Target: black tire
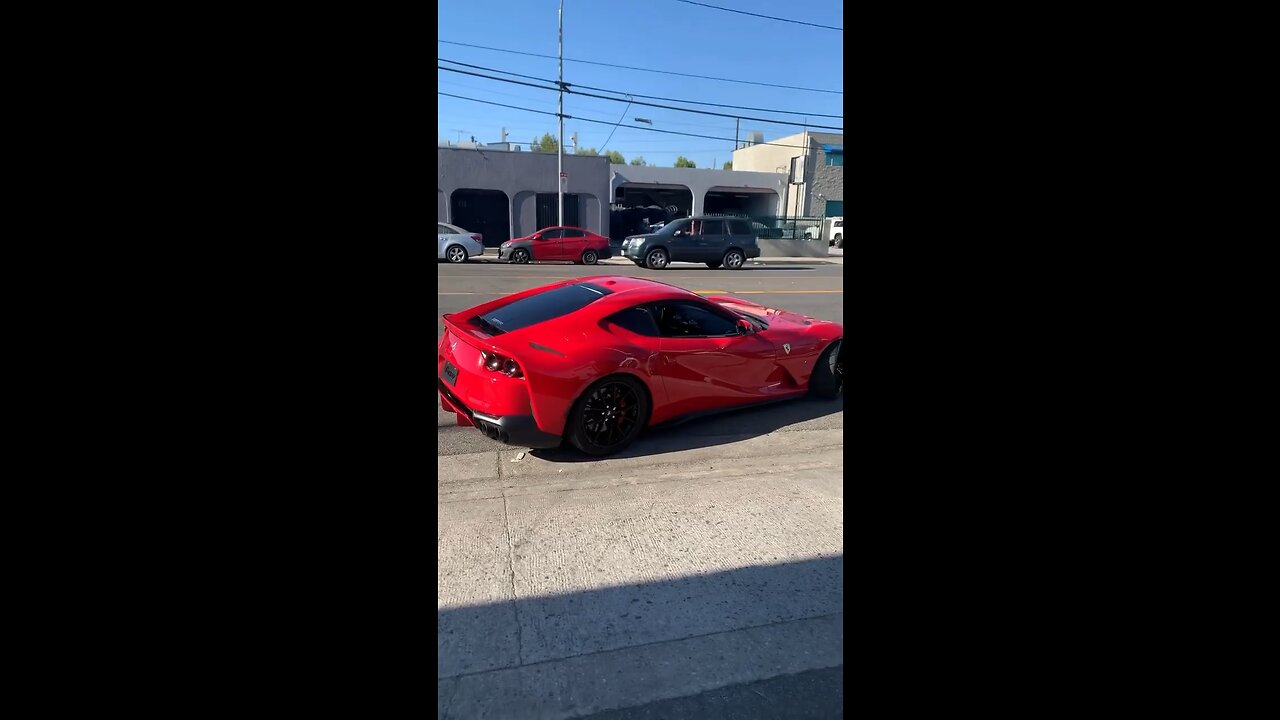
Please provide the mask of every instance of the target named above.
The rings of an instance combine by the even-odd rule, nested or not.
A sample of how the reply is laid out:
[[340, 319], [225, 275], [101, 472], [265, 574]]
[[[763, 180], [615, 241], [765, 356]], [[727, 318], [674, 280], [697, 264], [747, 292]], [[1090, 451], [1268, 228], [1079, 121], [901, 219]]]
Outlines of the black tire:
[[745, 256], [741, 250], [735, 249], [731, 249], [726, 252], [722, 261], [725, 267], [730, 270], [741, 270], [745, 262]]
[[517, 264], [525, 264], [530, 262], [530, 256], [528, 250], [521, 248], [517, 248], [512, 253], [510, 262]]
[[837, 234], [835, 237], [835, 247], [842, 249], [843, 243], [843, 239], [841, 234]]
[[645, 266], [651, 269], [663, 269], [668, 267], [670, 261], [668, 253], [665, 249], [659, 248], [651, 251], [646, 255]]
[[707, 267], [711, 269], [716, 269], [720, 267], [722, 263], [718, 261], [713, 262], [706, 262]]
[[445, 254], [447, 261], [454, 264], [467, 262], [468, 257], [468, 253], [461, 245], [451, 245], [446, 248]]
[[596, 265], [599, 256], [595, 250], [587, 249], [583, 254], [581, 258], [581, 263], [588, 265]]
[[838, 339], [830, 344], [820, 357], [811, 376], [809, 388], [811, 394], [819, 398], [832, 399], [839, 397], [843, 384], [843, 367], [842, 340]]
[[633, 261], [636, 266], [639, 267], [644, 268], [645, 266], [643, 262], [637, 261]]
[[566, 437], [570, 444], [587, 455], [602, 456], [619, 452], [631, 444], [639, 435], [647, 423], [650, 411], [648, 395], [641, 382], [627, 375], [612, 375], [593, 384], [584, 391], [571, 410], [566, 428]]

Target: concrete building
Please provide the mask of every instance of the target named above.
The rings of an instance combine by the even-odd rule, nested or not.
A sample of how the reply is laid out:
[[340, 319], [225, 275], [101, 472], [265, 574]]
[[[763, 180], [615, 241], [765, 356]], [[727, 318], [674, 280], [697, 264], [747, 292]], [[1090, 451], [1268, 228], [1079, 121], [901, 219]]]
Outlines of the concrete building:
[[844, 216], [843, 198], [843, 135], [838, 133], [804, 132], [770, 141], [791, 147], [759, 144], [749, 140], [747, 146], [733, 152], [734, 172], [749, 171], [791, 174], [792, 181], [786, 191], [784, 203], [787, 217]]
[[[494, 247], [512, 238], [527, 235], [539, 229], [558, 224], [557, 173], [557, 155], [553, 153], [519, 152], [485, 147], [452, 147], [438, 146], [438, 219], [483, 235], [485, 246]], [[609, 212], [610, 164], [607, 157], [565, 154], [563, 167], [567, 176], [564, 192], [564, 224], [582, 228], [609, 237]]]
[[[740, 213], [756, 217], [779, 215], [782, 197], [786, 187], [786, 175], [773, 172], [745, 172], [726, 170], [639, 166], [615, 164], [611, 166], [610, 194], [615, 212], [612, 229], [616, 241], [629, 234], [648, 231], [631, 221], [646, 213], [625, 212], [629, 226], [623, 227], [620, 214], [631, 208], [673, 208], [670, 217], [682, 217], [704, 213]], [[670, 218], [655, 214], [649, 220], [656, 222]]]

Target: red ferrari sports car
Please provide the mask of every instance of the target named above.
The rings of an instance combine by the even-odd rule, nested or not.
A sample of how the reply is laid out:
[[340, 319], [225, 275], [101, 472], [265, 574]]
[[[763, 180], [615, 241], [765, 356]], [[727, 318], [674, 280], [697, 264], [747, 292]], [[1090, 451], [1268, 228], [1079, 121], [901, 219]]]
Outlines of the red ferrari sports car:
[[438, 349], [438, 386], [443, 410], [456, 412], [458, 425], [474, 426], [500, 442], [535, 448], [559, 447], [564, 439], [589, 455], [606, 455], [626, 448], [645, 428], [717, 411], [812, 394], [826, 398], [838, 398], [843, 386], [842, 325], [763, 306], [736, 297], [702, 296], [662, 282], [624, 276], [595, 276], [573, 279], [513, 294], [442, 318], [446, 328]]

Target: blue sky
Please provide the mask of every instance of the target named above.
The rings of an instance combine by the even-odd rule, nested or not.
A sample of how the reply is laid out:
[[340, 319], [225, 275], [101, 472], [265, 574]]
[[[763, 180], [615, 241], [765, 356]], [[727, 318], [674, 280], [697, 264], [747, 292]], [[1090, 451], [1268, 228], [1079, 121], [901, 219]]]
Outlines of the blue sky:
[[[843, 32], [758, 18], [667, 0], [637, 3], [618, 0], [564, 0], [564, 57], [715, 77], [843, 91]], [[678, 154], [694, 160], [699, 168], [718, 167], [731, 159], [735, 120], [565, 94], [565, 114], [611, 123], [607, 125], [571, 120], [565, 122], [566, 152], [573, 132], [578, 132], [579, 146], [620, 151], [628, 160], [640, 155], [651, 165], [672, 166]], [[439, 43], [437, 57], [554, 80], [557, 73], [557, 0], [440, 0], [438, 7], [439, 39], [551, 56], [542, 58]], [[843, 111], [843, 95], [675, 76], [565, 61], [564, 81], [622, 92], [840, 116]], [[557, 118], [438, 95], [438, 139], [498, 142], [501, 128], [507, 127], [509, 142], [527, 143], [545, 133], [557, 134]], [[438, 70], [439, 91], [555, 113], [558, 93]], [[837, 0], [704, 0], [711, 5], [843, 28], [843, 3]], [[802, 127], [741, 121], [740, 137], [755, 129], [771, 139], [802, 131]], [[636, 128], [635, 117], [652, 119], [654, 128], [728, 138], [724, 141], [647, 132]], [[803, 122], [804, 116], [686, 105], [705, 110]], [[844, 126], [841, 118], [809, 118], [821, 125]], [[625, 119], [604, 146], [620, 117]], [[676, 105], [680, 103], [643, 99], [647, 102]]]

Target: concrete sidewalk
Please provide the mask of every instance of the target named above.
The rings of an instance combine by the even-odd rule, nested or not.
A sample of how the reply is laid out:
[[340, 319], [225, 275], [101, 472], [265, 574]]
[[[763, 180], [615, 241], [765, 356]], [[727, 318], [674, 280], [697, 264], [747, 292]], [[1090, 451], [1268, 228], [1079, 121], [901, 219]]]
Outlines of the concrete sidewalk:
[[[665, 717], [707, 717], [708, 690], [754, 687], [764, 680], [822, 678], [828, 695], [842, 675], [811, 675], [841, 665], [843, 652], [843, 426], [817, 429], [824, 417], [761, 434], [701, 436], [697, 427], [655, 436], [616, 457], [593, 461], [570, 451], [496, 451], [438, 457], [438, 717], [560, 719], [647, 706]], [[735, 705], [734, 717], [777, 717], [776, 709], [757, 688]], [[826, 699], [807, 716], [824, 716]], [[610, 717], [651, 717], [650, 711]]]
[[[748, 260], [746, 265], [804, 264], [843, 264], [843, 257], [842, 250], [832, 248], [832, 254], [826, 257], [761, 257]], [[599, 261], [598, 265], [622, 265], [635, 267], [634, 263], [629, 259], [615, 255], [611, 258]], [[474, 262], [479, 262], [507, 264], [498, 260], [496, 253], [470, 258]], [[673, 268], [688, 267], [706, 268], [705, 263], [672, 262], [669, 266]]]
[[[746, 265], [793, 264], [843, 264], [843, 255], [832, 255], [825, 257], [761, 257], [747, 260]], [[601, 260], [598, 264], [621, 264], [635, 267], [633, 262], [629, 259], [615, 256], [605, 260]], [[704, 263], [672, 262], [669, 267], [706, 267]]]

